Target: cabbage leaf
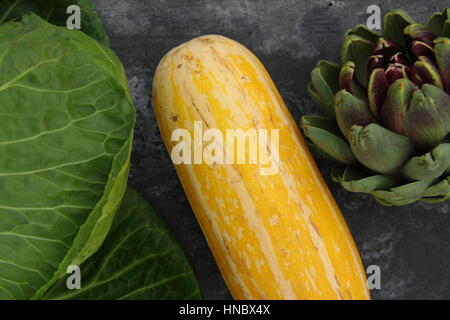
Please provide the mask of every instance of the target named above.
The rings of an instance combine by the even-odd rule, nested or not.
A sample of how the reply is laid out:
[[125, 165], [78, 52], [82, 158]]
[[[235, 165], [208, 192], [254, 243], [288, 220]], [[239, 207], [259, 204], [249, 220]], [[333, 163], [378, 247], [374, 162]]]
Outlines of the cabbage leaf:
[[52, 25], [35, 15], [29, 15], [18, 21], [0, 24], [0, 299], [19, 299], [40, 298], [65, 272], [68, 265], [79, 265], [95, 252], [103, 243], [126, 188], [129, 167], [135, 112], [128, 90], [124, 71], [120, 62], [113, 52], [82, 32]]
[[43, 298], [47, 299], [72, 299], [81, 300], [101, 299], [105, 300], [118, 299], [199, 299], [200, 295], [198, 286], [192, 270], [182, 250], [162, 221], [142, 197], [134, 190], [128, 187], [121, 205], [116, 215], [112, 228], [100, 250], [96, 253], [81, 266], [81, 290], [69, 290], [66, 283], [68, 276], [62, 278]]

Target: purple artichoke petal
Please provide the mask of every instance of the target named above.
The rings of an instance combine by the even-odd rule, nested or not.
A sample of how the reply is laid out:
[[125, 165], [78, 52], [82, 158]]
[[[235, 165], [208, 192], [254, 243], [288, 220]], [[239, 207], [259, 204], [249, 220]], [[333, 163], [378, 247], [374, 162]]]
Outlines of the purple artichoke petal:
[[383, 55], [374, 55], [370, 57], [369, 56], [368, 69], [368, 73], [369, 75], [372, 74], [373, 70], [380, 68], [384, 69], [386, 65], [386, 60]]
[[390, 62], [392, 63], [396, 63], [409, 66], [410, 64], [408, 57], [403, 52], [399, 52], [395, 54], [390, 58]]
[[354, 76], [355, 69], [355, 65], [352, 61], [348, 61], [342, 66], [339, 77], [339, 89], [344, 89], [353, 94], [352, 89], [352, 84]]
[[393, 41], [380, 37], [373, 48], [373, 54], [376, 55], [381, 55], [389, 59], [394, 55], [399, 52], [403, 52], [404, 50], [400, 45]]
[[345, 90], [340, 90], [337, 94], [335, 98], [335, 107], [336, 119], [340, 129], [344, 136], [348, 138], [348, 132], [353, 125], [358, 125], [365, 126], [372, 122], [372, 117], [366, 103], [360, 100]]
[[386, 97], [389, 85], [389, 83], [386, 77], [385, 71], [382, 69], [375, 69], [372, 73], [370, 77], [368, 89], [368, 95], [369, 107], [371, 112], [376, 119], [379, 119], [380, 111]]
[[434, 51], [433, 47], [423, 42], [419, 41], [415, 41], [412, 43], [411, 50], [412, 53], [416, 59], [420, 57], [421, 56], [426, 56], [426, 57], [434, 59]]
[[431, 84], [442, 89], [443, 89], [443, 83], [441, 79], [439, 71], [433, 61], [427, 57], [421, 56], [418, 62], [417, 60], [412, 69], [412, 73], [411, 78], [416, 85], [421, 86], [426, 83]]
[[410, 106], [414, 91], [420, 89], [415, 84], [408, 79], [404, 78], [396, 80], [389, 88], [386, 99], [383, 105], [380, 118], [382, 125], [399, 134], [404, 134], [403, 124]]
[[396, 63], [389, 65], [389, 66], [386, 70], [385, 75], [386, 73], [386, 78], [391, 85], [394, 81], [395, 81], [402, 78], [410, 78], [411, 76], [412, 71], [410, 67], [397, 63]]
[[359, 84], [355, 76], [354, 62], [350, 61], [345, 63], [341, 70], [339, 77], [339, 89], [344, 89], [358, 98], [364, 101], [368, 100], [367, 99], [366, 94], [366, 90]]
[[410, 42], [411, 43], [415, 41], [419, 41], [428, 44], [429, 46], [433, 46], [433, 42], [436, 38], [437, 36], [426, 28], [425, 26], [418, 24], [411, 24], [404, 29], [404, 33], [407, 38]]

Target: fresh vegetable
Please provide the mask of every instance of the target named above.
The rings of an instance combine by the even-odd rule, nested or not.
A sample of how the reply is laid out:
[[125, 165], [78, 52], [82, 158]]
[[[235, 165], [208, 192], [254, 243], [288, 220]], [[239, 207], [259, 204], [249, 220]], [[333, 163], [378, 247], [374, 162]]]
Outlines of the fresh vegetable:
[[448, 138], [450, 124], [450, 9], [446, 9], [441, 13], [434, 13], [424, 25], [417, 23], [403, 10], [390, 11], [385, 17], [383, 31], [380, 35], [360, 25], [347, 32], [342, 48], [342, 66], [321, 60], [311, 74], [311, 82], [308, 88], [312, 98], [326, 116], [305, 116], [302, 120], [302, 125], [312, 147], [338, 164], [332, 178], [349, 191], [370, 193], [383, 205], [405, 205], [419, 200], [429, 203], [442, 202], [450, 197], [450, 144]]
[[83, 273], [81, 290], [67, 290], [66, 279], [62, 279], [44, 295], [44, 299], [108, 299], [200, 299], [200, 294], [196, 280], [191, 268], [179, 244], [174, 240], [169, 231], [154, 211], [136, 191], [128, 187], [115, 218], [110, 232], [107, 237], [103, 246], [89, 259], [82, 266]]
[[[248, 50], [236, 42], [221, 36], [210, 35], [194, 39], [170, 51], [161, 61], [154, 76], [153, 85], [153, 104], [162, 136], [170, 153], [179, 142], [171, 139], [172, 133], [178, 129], [187, 130], [191, 136], [195, 135], [194, 122], [199, 120], [204, 128], [216, 129], [224, 135], [227, 129], [279, 130], [279, 159], [275, 159], [273, 145], [266, 140], [261, 142], [262, 149], [270, 152], [277, 168], [272, 174], [262, 175], [259, 164], [178, 164], [176, 169], [189, 200], [232, 295], [237, 299], [369, 299], [363, 267], [353, 240], [340, 211], [319, 172], [294, 122], [270, 77], [260, 61]], [[224, 156], [232, 161], [229, 153]]]
[[[126, 191], [135, 116], [123, 66], [111, 50], [82, 32], [52, 25], [33, 14], [0, 25], [0, 268], [0, 299], [168, 299], [199, 298], [198, 287], [189, 265], [181, 250], [144, 200], [132, 190]], [[80, 266], [81, 289], [72, 291], [66, 286], [68, 266]], [[114, 218], [120, 205], [118, 216]]]
[[122, 65], [112, 51], [80, 32], [52, 25], [36, 16], [24, 16], [23, 21], [0, 24], [0, 50], [2, 57], [0, 68], [0, 184], [2, 192], [0, 199], [1, 216], [0, 223], [0, 298], [39, 298], [65, 272], [68, 265], [79, 265], [98, 249], [107, 234], [126, 187], [134, 121], [134, 108], [129, 95]]

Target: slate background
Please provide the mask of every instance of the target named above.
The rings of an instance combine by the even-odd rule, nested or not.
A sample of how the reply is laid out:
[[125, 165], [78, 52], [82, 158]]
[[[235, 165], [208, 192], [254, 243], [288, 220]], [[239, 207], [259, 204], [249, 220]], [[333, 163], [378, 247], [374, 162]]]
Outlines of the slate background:
[[[398, 0], [390, 1], [345, 0], [341, 1], [303, 0], [254, 0], [96, 0], [97, 8], [111, 39], [112, 47], [124, 63], [137, 110], [137, 120], [130, 183], [150, 201], [169, 226], [185, 250], [195, 270], [205, 299], [231, 299], [179, 182], [175, 170], [163, 145], [151, 106], [151, 88], [152, 76], [160, 59], [172, 48], [197, 36], [208, 34], [221, 34], [241, 42], [256, 54], [265, 65], [297, 122], [302, 114], [316, 112], [306, 90], [310, 72], [320, 58], [338, 62], [340, 45], [345, 30], [367, 20], [366, 8], [373, 4], [379, 5], [384, 13], [398, 7], [405, 9], [420, 22], [424, 22], [430, 14], [450, 5], [450, 1], [435, 0], [419, 1]], [[450, 226], [449, 202], [437, 205], [414, 204], [402, 207], [383, 207], [366, 195], [349, 193], [327, 179], [330, 187], [340, 206], [352, 232], [366, 267], [375, 264], [381, 268], [381, 289], [371, 291], [373, 299], [450, 299]], [[328, 177], [326, 164], [319, 160], [319, 166]]]

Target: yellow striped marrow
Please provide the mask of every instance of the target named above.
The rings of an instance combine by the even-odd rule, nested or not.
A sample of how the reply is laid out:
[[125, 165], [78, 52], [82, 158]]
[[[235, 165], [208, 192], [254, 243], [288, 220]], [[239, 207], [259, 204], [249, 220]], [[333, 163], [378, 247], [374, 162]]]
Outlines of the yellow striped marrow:
[[[195, 138], [195, 125], [200, 123], [203, 129], [214, 128], [225, 134], [227, 129], [278, 130], [278, 156], [272, 159], [276, 169], [273, 174], [263, 174], [259, 163], [241, 164], [231, 161], [224, 164], [198, 163], [181, 163], [176, 165], [177, 173], [226, 283], [235, 299], [370, 299], [365, 274], [357, 248], [340, 211], [318, 170], [298, 129], [268, 73], [258, 58], [242, 45], [223, 36], [207, 35], [192, 40], [173, 49], [161, 60], [153, 79], [153, 104], [161, 134], [169, 153], [180, 143], [172, 138], [175, 129], [185, 129]], [[270, 158], [273, 145], [267, 140], [260, 142], [267, 150]]]

